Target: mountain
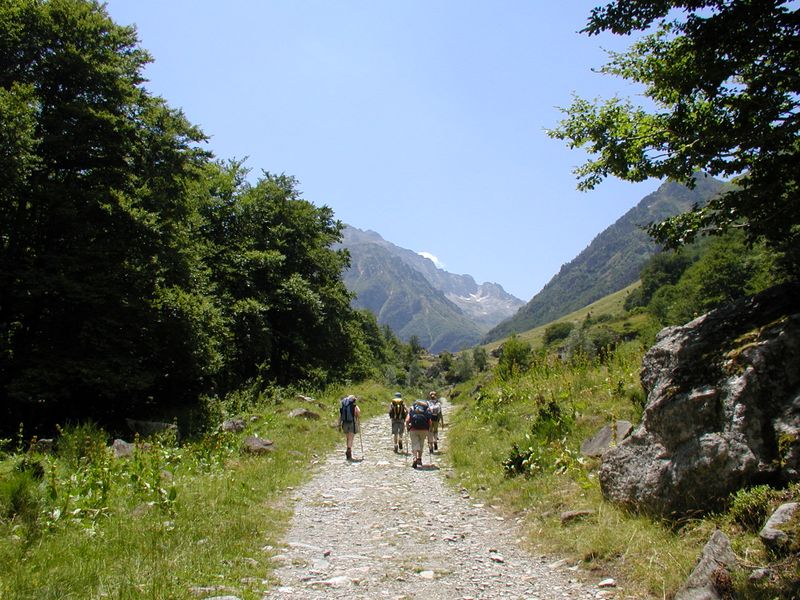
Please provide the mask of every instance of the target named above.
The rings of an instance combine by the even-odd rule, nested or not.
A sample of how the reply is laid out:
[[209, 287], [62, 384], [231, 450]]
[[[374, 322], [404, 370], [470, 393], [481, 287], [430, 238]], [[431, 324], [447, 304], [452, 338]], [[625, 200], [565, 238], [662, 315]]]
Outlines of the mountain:
[[346, 287], [355, 294], [354, 307], [367, 309], [375, 314], [380, 324], [389, 325], [401, 339], [406, 340], [415, 335], [430, 352], [454, 351], [477, 344], [489, 329], [515, 313], [524, 302], [505, 291], [500, 285], [493, 283], [477, 284], [470, 275], [456, 275], [440, 269], [429, 259], [388, 242], [375, 232], [344, 226], [342, 246], [350, 252], [351, 266], [343, 275]]
[[643, 198], [638, 204], [596, 237], [575, 259], [564, 265], [545, 287], [512, 317], [496, 326], [486, 334], [483, 341], [487, 343], [542, 325], [589, 304], [636, 281], [643, 265], [659, 249], [643, 228], [650, 223], [657, 222], [690, 209], [696, 204], [703, 205], [722, 190], [726, 184], [711, 177], [699, 176], [694, 190], [673, 182], [664, 183], [654, 192]]

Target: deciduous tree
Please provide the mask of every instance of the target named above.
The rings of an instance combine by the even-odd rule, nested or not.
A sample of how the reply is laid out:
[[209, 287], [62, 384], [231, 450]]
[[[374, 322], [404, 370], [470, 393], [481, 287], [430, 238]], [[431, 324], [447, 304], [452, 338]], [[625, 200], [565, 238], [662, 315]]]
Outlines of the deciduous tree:
[[698, 234], [722, 232], [731, 227], [742, 228], [751, 240], [764, 239], [787, 253], [789, 263], [797, 273], [800, 232], [800, 192], [798, 188], [800, 157], [800, 47], [800, 9], [796, 2], [785, 0], [618, 0], [594, 9], [583, 32], [591, 36], [607, 31], [620, 35], [645, 32], [625, 53], [613, 53], [601, 72], [641, 84], [652, 105], [644, 107], [616, 98], [603, 102], [576, 98], [566, 112], [566, 118], [549, 135], [568, 141], [571, 147], [584, 147], [594, 156], [577, 170], [580, 189], [592, 189], [610, 174], [631, 181], [668, 177], [691, 185], [699, 171], [734, 180], [738, 185], [705, 205], [650, 227], [650, 232], [658, 241], [673, 247], [692, 241]]

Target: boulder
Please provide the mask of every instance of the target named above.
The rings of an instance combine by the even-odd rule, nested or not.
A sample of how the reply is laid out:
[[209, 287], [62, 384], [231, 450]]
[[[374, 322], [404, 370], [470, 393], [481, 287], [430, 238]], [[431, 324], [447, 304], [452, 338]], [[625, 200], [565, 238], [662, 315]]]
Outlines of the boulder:
[[289, 412], [288, 416], [292, 418], [303, 418], [312, 420], [316, 420], [320, 418], [319, 414], [304, 408], [297, 408]]
[[250, 454], [263, 454], [271, 452], [275, 450], [273, 443], [273, 441], [267, 439], [251, 436], [244, 439], [243, 446], [244, 451]]
[[121, 439], [115, 439], [113, 442], [111, 447], [114, 458], [126, 458], [131, 457], [134, 453], [135, 449], [135, 445], [131, 443], [126, 442]]
[[780, 553], [787, 550], [792, 540], [785, 530], [785, 526], [789, 523], [800, 505], [800, 503], [794, 502], [783, 504], [772, 514], [760, 532], [759, 537], [767, 548], [774, 552]]
[[246, 426], [245, 420], [240, 417], [225, 420], [221, 425], [222, 431], [236, 433], [240, 432], [244, 430]]
[[581, 445], [580, 450], [583, 455], [590, 457], [599, 457], [613, 445], [617, 445], [629, 435], [633, 428], [633, 426], [629, 421], [619, 420], [615, 424], [615, 432], [611, 425], [607, 425], [602, 428], [591, 438], [584, 441]]
[[695, 568], [687, 580], [675, 595], [674, 600], [719, 600], [730, 597], [732, 583], [729, 570], [736, 566], [736, 559], [729, 540], [726, 535], [717, 529], [707, 543]]
[[712, 311], [683, 326], [665, 328], [644, 358], [641, 379], [648, 395], [642, 421], [633, 434], [603, 454], [599, 474], [602, 492], [608, 500], [660, 517], [678, 518], [719, 508], [731, 493], [748, 486], [764, 483], [782, 484], [798, 480], [800, 468], [800, 349], [800, 283], [779, 286]]

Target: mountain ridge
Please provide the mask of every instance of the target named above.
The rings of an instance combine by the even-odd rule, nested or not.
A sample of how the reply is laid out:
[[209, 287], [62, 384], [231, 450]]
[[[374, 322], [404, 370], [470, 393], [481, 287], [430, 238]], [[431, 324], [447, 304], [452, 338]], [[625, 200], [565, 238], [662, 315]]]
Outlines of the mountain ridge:
[[351, 258], [351, 267], [342, 275], [347, 288], [356, 295], [353, 303], [354, 307], [367, 309], [375, 314], [380, 324], [389, 326], [402, 339], [406, 340], [415, 335], [422, 345], [432, 352], [454, 351], [475, 345], [490, 328], [512, 315], [525, 302], [504, 291], [499, 283], [487, 283], [477, 284], [472, 276], [453, 274], [439, 268], [429, 259], [411, 250], [400, 247], [386, 240], [375, 231], [358, 229], [345, 224], [341, 246], [349, 251]]
[[598, 234], [582, 252], [563, 266], [538, 293], [513, 316], [494, 327], [483, 338], [483, 343], [492, 342], [512, 334], [523, 332], [561, 317], [625, 287], [637, 280], [642, 266], [658, 250], [658, 246], [644, 230], [649, 223], [657, 222], [703, 204], [724, 189], [727, 184], [709, 176], [698, 175], [694, 190], [672, 181], [665, 182], [654, 192], [646, 196], [613, 224]]

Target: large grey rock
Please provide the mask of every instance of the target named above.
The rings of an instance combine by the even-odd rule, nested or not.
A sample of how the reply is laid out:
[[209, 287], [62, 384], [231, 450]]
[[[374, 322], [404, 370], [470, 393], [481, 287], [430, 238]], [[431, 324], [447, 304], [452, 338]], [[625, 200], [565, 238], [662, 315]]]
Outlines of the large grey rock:
[[790, 522], [792, 518], [800, 506], [800, 503], [794, 502], [782, 504], [769, 518], [759, 534], [761, 541], [772, 551], [779, 552], [787, 549], [791, 541], [789, 536], [784, 529], [786, 524]]
[[720, 600], [729, 596], [731, 583], [730, 571], [736, 564], [736, 559], [729, 540], [726, 535], [717, 529], [707, 543], [695, 568], [687, 580], [677, 593], [673, 600]]
[[746, 486], [762, 483], [796, 481], [800, 470], [800, 349], [800, 284], [787, 284], [716, 310], [683, 326], [664, 329], [644, 358], [641, 379], [648, 396], [641, 425], [619, 445], [604, 453], [600, 470], [601, 489], [607, 499], [652, 514], [671, 518], [714, 509], [731, 493]]
[[629, 435], [633, 428], [633, 426], [630, 422], [623, 420], [616, 421], [614, 429], [609, 425], [604, 426], [591, 438], [584, 441], [581, 445], [580, 450], [583, 455], [590, 457], [599, 457], [611, 447], [620, 443]]

